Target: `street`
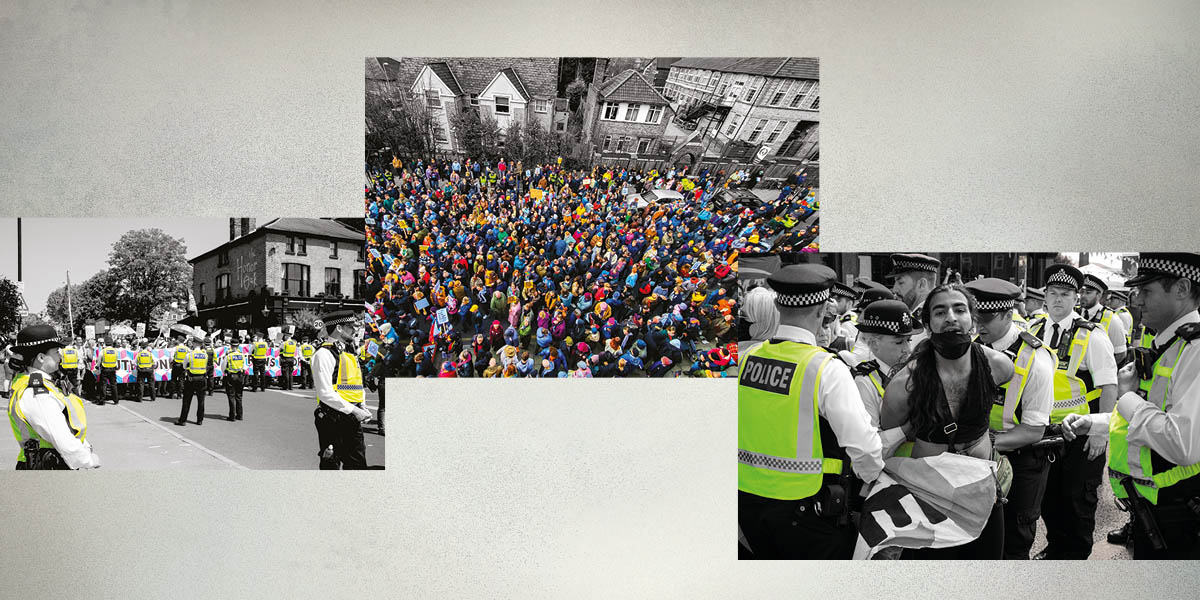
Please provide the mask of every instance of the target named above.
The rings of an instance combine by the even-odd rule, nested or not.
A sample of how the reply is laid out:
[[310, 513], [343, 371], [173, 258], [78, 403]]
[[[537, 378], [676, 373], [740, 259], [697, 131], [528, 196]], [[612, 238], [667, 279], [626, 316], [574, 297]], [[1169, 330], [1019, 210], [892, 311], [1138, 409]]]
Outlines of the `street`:
[[[174, 424], [180, 413], [181, 400], [123, 401], [119, 404], [87, 405], [88, 439], [101, 459], [101, 469], [176, 469], [180, 468], [269, 470], [280, 469], [318, 469], [317, 440], [313, 414], [317, 402], [311, 390], [282, 391], [272, 388], [267, 391], [243, 394], [243, 421], [227, 421], [228, 403], [222, 390], [206, 398], [204, 425], [195, 425], [196, 406], [194, 399], [186, 426], [181, 427]], [[374, 470], [384, 466], [384, 438], [376, 433], [376, 424], [364, 426], [367, 462]], [[10, 434], [0, 439], [0, 469], [13, 469], [18, 451], [17, 443]], [[374, 412], [378, 409], [378, 394], [367, 391], [366, 406]]]

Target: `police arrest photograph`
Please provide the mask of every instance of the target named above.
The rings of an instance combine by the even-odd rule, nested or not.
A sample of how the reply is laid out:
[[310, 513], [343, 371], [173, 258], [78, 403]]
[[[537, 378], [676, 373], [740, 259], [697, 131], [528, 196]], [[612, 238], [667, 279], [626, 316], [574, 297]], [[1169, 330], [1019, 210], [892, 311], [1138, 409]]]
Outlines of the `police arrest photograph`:
[[384, 398], [380, 342], [366, 331], [364, 226], [362, 218], [237, 218], [56, 219], [28, 218], [0, 220], [0, 344], [0, 390], [14, 435], [0, 438], [0, 468], [24, 470], [103, 468], [137, 470], [176, 469], [331, 470], [384, 468]]
[[745, 253], [739, 257], [738, 507], [739, 559], [1200, 559], [1200, 348], [1200, 253], [810, 253]]

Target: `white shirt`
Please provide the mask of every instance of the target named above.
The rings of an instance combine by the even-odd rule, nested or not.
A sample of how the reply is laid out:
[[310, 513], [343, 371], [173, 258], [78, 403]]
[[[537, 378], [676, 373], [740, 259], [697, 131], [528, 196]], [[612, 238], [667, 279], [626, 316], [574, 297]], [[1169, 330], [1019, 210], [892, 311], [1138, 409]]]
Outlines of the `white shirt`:
[[[1093, 329], [1080, 369], [1088, 371], [1092, 375], [1093, 389], [1097, 389], [1103, 385], [1117, 385], [1117, 369], [1112, 344], [1108, 337], [1101, 331], [1098, 336]], [[1054, 323], [1047, 314], [1045, 325], [1041, 333], [1041, 338], [1046, 347], [1053, 353], [1057, 353], [1058, 348], [1051, 346], [1053, 335], [1053, 326], [1057, 323], [1060, 327], [1060, 344], [1069, 343], [1066, 338], [1074, 320], [1081, 317], [1074, 310], [1063, 319]]]
[[333, 380], [334, 373], [337, 367], [338, 359], [328, 348], [319, 347], [313, 355], [313, 379], [318, 400], [331, 408], [345, 414], [350, 414], [356, 409], [355, 405], [343, 399], [334, 389]]
[[[1049, 418], [1053, 407], [1054, 393], [1053, 380], [1056, 367], [1056, 359], [1047, 351], [1037, 351], [1020, 399], [1021, 412], [1020, 423], [1035, 426], [1049, 426]], [[1003, 352], [1015, 343], [1021, 331], [1014, 324], [1004, 336], [991, 345], [993, 349]], [[1006, 432], [1012, 428], [1005, 428]]]
[[[878, 429], [882, 402], [882, 396], [868, 376], [855, 376], [854, 381], [869, 417], [872, 428]], [[881, 373], [880, 382], [886, 387], [886, 376], [891, 373], [893, 367], [877, 357], [874, 357], [868, 350], [867, 357], [863, 362], [867, 360], [875, 360], [879, 365]]]
[[[1117, 410], [1129, 423], [1127, 440], [1150, 448], [1176, 465], [1189, 465], [1200, 462], [1200, 380], [1200, 350], [1194, 341], [1187, 346], [1174, 369], [1164, 411], [1132, 391], [1124, 393], [1117, 402]], [[1192, 311], [1177, 319], [1154, 340], [1165, 343], [1173, 337], [1177, 328], [1183, 324], [1200, 322], [1200, 313]], [[1110, 414], [1088, 414], [1091, 435], [1107, 435]]]
[[[874, 481], [883, 469], [882, 447], [877, 429], [871, 426], [870, 417], [856, 392], [852, 376], [847, 366], [837, 360], [830, 360], [821, 371], [818, 389], [818, 413], [828, 421], [836, 436], [838, 442], [846, 451], [852, 462], [853, 470], [864, 482]], [[781, 324], [776, 333], [777, 338], [815, 345], [815, 337], [812, 332], [799, 327]]]
[[[1127, 351], [1125, 336], [1128, 330], [1122, 318], [1114, 313], [1110, 321], [1107, 334], [1114, 349], [1114, 354], [1121, 354]], [[1091, 309], [1084, 309], [1082, 316], [1087, 319], [1098, 323], [1099, 319], [1097, 315], [1106, 309], [1100, 304], [1097, 305]]]
[[[90, 443], [78, 440], [71, 431], [63, 412], [66, 408], [65, 404], [49, 392], [38, 394], [33, 389], [26, 387], [16, 401], [28, 424], [42, 439], [50, 443], [59, 453], [68, 466], [74, 469], [97, 467]], [[30, 374], [40, 374], [48, 385], [52, 377], [40, 370], [30, 369]]]

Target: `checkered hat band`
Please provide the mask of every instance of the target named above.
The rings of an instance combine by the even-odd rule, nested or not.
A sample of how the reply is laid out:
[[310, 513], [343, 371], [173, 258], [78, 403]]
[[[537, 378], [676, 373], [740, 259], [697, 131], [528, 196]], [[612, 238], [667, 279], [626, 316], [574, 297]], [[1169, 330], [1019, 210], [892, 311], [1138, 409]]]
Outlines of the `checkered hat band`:
[[777, 294], [776, 298], [776, 302], [783, 306], [807, 306], [821, 303], [827, 301], [830, 297], [830, 290], [826, 289], [821, 291], [805, 294]]
[[996, 300], [980, 301], [978, 304], [978, 310], [982, 312], [998, 312], [1014, 308], [1015, 304], [1014, 300], [1008, 299], [1010, 300]]
[[62, 343], [62, 339], [58, 337], [53, 337], [55, 338], [50, 338], [19, 343], [16, 343], [15, 346], [20, 347], [30, 347], [39, 345], [47, 343], [55, 342]]
[[1065, 271], [1058, 271], [1051, 276], [1048, 280], [1048, 284], [1053, 283], [1062, 283], [1074, 288], [1079, 288], [1079, 282], [1073, 277]]
[[1103, 292], [1104, 290], [1099, 284], [1093, 281], [1089, 280], [1085, 280], [1082, 287], [1088, 287], [1093, 289], [1097, 291]]
[[1145, 258], [1140, 261], [1139, 266], [1140, 269], [1147, 269], [1166, 273], [1177, 277], [1181, 277], [1189, 279], [1193, 281], [1200, 281], [1200, 267], [1195, 266], [1171, 260], [1152, 258]]
[[321, 322], [323, 327], [326, 327], [339, 324], [351, 322], [356, 322], [359, 320], [357, 317], [350, 316], [346, 317], [337, 318], [330, 320], [322, 320]]
[[930, 263], [901, 259], [897, 259], [895, 262], [896, 268], [902, 270], [919, 270], [937, 273], [937, 266]]
[[898, 333], [900, 329], [900, 322], [869, 319], [865, 319], [860, 322], [860, 327], [877, 328], [885, 329]]
[[838, 296], [846, 298], [853, 299], [857, 298], [857, 294], [851, 290], [847, 290], [839, 288], [834, 288], [831, 293], [835, 296]]

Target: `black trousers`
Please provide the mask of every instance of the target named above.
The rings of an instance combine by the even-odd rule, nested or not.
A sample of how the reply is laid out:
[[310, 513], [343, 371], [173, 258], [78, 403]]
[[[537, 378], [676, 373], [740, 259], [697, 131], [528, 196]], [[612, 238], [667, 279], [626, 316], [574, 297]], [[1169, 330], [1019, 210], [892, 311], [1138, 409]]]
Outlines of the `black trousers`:
[[171, 379], [169, 389], [170, 391], [169, 395], [173, 398], [177, 397], [182, 398], [185, 374], [182, 363], [172, 363], [171, 374]]
[[265, 390], [268, 379], [266, 375], [266, 360], [251, 359], [254, 373], [251, 375], [249, 383], [251, 387], [251, 391]]
[[230, 419], [242, 420], [243, 416], [243, 392], [244, 388], [243, 373], [238, 373], [227, 373], [224, 378], [223, 382], [229, 405], [229, 415]]
[[[339, 470], [366, 469], [365, 444], [361, 424], [355, 416], [341, 413], [322, 404], [314, 412], [319, 445], [318, 453], [320, 458], [319, 466], [320, 470]], [[332, 447], [332, 451], [326, 456], [328, 447]]]
[[295, 367], [295, 358], [283, 358], [281, 361], [281, 365], [282, 387], [286, 390], [293, 390], [293, 371]]
[[301, 376], [300, 389], [314, 389], [314, 384], [312, 378], [312, 372], [311, 361], [305, 361], [301, 360]]
[[101, 404], [109, 399], [111, 391], [111, 398], [115, 405], [119, 400], [117, 390], [116, 373], [116, 369], [110, 369], [101, 367], [100, 378], [102, 386], [102, 392], [100, 402]]
[[68, 383], [68, 389], [65, 391], [69, 394], [73, 393], [77, 395], [81, 393], [78, 370], [75, 368], [71, 368], [67, 369], [60, 369], [64, 381]]
[[747, 556], [756, 559], [852, 559], [857, 533], [851, 525], [839, 527], [833, 518], [817, 516], [812, 509], [811, 503], [805, 500], [789, 501], [767, 498], [738, 490], [738, 523], [753, 553]]
[[1193, 512], [1181, 501], [1169, 499], [1169, 495], [1160, 492], [1159, 505], [1149, 507], [1166, 544], [1166, 549], [1155, 550], [1140, 524], [1135, 520], [1133, 527], [1133, 559], [1184, 559], [1193, 560], [1200, 559], [1200, 516]]
[[202, 424], [204, 417], [204, 406], [206, 390], [205, 376], [188, 376], [183, 382], [183, 396], [181, 413], [178, 422], [185, 422], [191, 406], [192, 397], [196, 395], [197, 401], [197, 417], [196, 422], [198, 425]]
[[137, 385], [138, 387], [137, 398], [139, 402], [145, 393], [145, 389], [148, 385], [151, 401], [156, 400], [156, 395], [154, 373], [153, 369], [147, 370], [139, 369], [137, 375]]
[[1091, 554], [1095, 525], [1095, 511], [1098, 500], [1097, 489], [1103, 476], [1107, 456], [1103, 453], [1094, 460], [1088, 460], [1084, 446], [1089, 437], [1081, 436], [1065, 445], [1063, 456], [1050, 465], [1046, 489], [1042, 504], [1042, 514], [1047, 530], [1047, 559], [1086, 559]]
[[1004, 510], [1004, 559], [1009, 560], [1015, 559], [1028, 560], [1036, 533], [1036, 525], [1040, 515], [1050, 464], [1040, 452], [1026, 449], [1006, 453], [1013, 469], [1013, 480]]

